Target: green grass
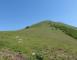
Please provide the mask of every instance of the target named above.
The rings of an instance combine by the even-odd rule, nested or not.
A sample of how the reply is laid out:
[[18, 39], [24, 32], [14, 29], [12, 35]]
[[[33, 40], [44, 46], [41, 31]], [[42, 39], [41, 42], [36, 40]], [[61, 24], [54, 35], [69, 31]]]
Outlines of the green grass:
[[[4, 48], [5, 49], [10, 49], [11, 51], [18, 52], [20, 51], [21, 52], [24, 54], [25, 54], [30, 57], [32, 58], [30, 59], [33, 59], [32, 54], [31, 56], [32, 52], [40, 53], [44, 56], [44, 60], [50, 60], [49, 57], [50, 55], [55, 56], [58, 49], [62, 49], [68, 52], [66, 52], [67, 57], [69, 54], [69, 56], [73, 54], [76, 55], [77, 51], [77, 39], [75, 39], [72, 37], [63, 32], [62, 30], [58, 29], [51, 29], [54, 27], [49, 27], [51, 26], [47, 23], [39, 23], [41, 24], [36, 24], [30, 27], [31, 28], [23, 29], [18, 31], [14, 31], [0, 32], [0, 50]], [[61, 60], [63, 59], [56, 57], [54, 60], [58, 59], [56, 60]], [[49, 53], [44, 54], [43, 52], [47, 51], [45, 50], [49, 50], [47, 52]], [[62, 53], [61, 51], [59, 52], [58, 50], [59, 54], [58, 52], [59, 55], [60, 53], [63, 54], [64, 54], [64, 52]], [[75, 60], [74, 57], [73, 59]], [[51, 52], [52, 51], [54, 52]]]

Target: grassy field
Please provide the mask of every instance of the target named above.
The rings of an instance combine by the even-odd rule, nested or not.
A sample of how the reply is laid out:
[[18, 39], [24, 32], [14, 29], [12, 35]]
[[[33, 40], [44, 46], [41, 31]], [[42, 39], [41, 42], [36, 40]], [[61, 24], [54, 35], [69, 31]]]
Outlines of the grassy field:
[[[1, 53], [0, 57], [1, 55], [0, 60], [12, 60], [10, 59], [6, 56], [6, 54], [14, 55], [16, 55], [18, 53], [22, 54], [27, 58], [25, 59], [20, 59], [23, 60], [37, 60], [35, 59], [40, 60], [77, 60], [77, 39], [75, 39], [72, 37], [68, 35], [61, 30], [59, 29], [55, 29], [54, 27], [50, 27], [48, 23], [41, 23], [33, 25], [31, 27], [27, 28], [17, 31], [9, 31], [5, 32], [4, 30], [4, 32], [0, 32], [0, 50], [2, 54]], [[5, 51], [7, 53], [5, 54], [4, 53]], [[3, 55], [4, 57], [1, 56]]]

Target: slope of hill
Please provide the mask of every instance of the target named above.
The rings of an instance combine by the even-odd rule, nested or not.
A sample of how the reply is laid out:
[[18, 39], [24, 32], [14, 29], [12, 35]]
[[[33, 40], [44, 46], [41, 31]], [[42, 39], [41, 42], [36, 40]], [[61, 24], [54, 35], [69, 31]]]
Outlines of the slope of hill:
[[[16, 52], [21, 52], [22, 54], [26, 54], [25, 56], [27, 55], [28, 56], [28, 60], [34, 60], [36, 59], [41, 60], [45, 59], [43, 60], [54, 60], [52, 59], [57, 60], [64, 60], [62, 59], [67, 60], [76, 60], [77, 58], [76, 59], [77, 51], [77, 35], [76, 31], [77, 32], [76, 28], [62, 23], [57, 22], [45, 21], [44, 21], [26, 28], [18, 31], [12, 31], [4, 32], [0, 32], [0, 49], [2, 53], [2, 50], [7, 50], [7, 48], [9, 52], [9, 50], [18, 53]], [[33, 56], [31, 55], [34, 54]], [[0, 59], [1, 60], [1, 57]]]

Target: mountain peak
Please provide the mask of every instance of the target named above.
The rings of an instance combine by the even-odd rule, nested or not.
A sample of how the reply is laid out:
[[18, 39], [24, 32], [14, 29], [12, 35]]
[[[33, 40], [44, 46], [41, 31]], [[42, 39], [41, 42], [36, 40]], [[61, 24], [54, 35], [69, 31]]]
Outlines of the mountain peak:
[[[58, 29], [62, 31], [67, 34], [67, 35], [72, 36], [72, 37], [77, 39], [77, 33], [76, 35], [77, 31], [77, 28], [74, 27], [67, 24], [62, 23], [60, 22], [56, 22], [48, 20], [46, 20], [41, 22], [40, 22], [31, 26], [30, 28], [36, 28], [41, 30], [41, 28], [47, 29], [53, 27], [56, 29]], [[72, 33], [71, 34], [71, 32], [72, 32]]]

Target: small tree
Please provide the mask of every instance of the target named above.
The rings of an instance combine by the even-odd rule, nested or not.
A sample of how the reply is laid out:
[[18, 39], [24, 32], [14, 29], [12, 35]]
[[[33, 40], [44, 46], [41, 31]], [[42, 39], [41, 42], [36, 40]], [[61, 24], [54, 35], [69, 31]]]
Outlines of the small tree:
[[26, 29], [30, 28], [31, 27], [27, 26]]

